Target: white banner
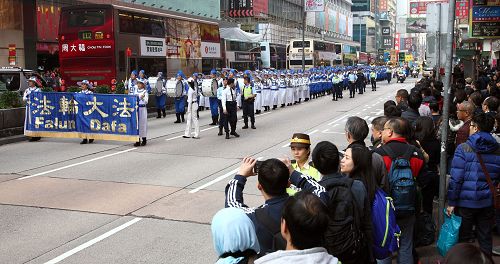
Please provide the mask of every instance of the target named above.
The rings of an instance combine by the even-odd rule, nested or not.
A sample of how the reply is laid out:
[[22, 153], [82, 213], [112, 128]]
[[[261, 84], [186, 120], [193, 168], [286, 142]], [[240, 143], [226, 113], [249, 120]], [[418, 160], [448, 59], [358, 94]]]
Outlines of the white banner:
[[201, 42], [201, 57], [204, 58], [220, 58], [221, 56], [221, 54], [220, 43]]
[[305, 2], [305, 12], [324, 12], [325, 10], [325, 5], [324, 0], [304, 0]]
[[165, 57], [166, 55], [166, 43], [164, 38], [141, 37], [140, 37], [141, 56], [154, 56]]

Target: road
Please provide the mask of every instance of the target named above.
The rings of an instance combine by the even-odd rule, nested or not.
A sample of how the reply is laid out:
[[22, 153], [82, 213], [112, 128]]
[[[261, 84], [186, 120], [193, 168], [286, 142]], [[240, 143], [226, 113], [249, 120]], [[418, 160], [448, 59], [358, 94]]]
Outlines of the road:
[[[348, 92], [344, 91], [344, 99], [334, 103], [330, 97], [324, 97], [295, 106], [264, 113], [256, 117], [256, 130], [237, 130], [241, 137], [227, 140], [217, 134], [217, 128], [206, 124], [211, 122], [208, 111], [201, 112], [201, 139], [182, 139], [185, 124], [173, 124], [174, 116], [149, 120], [149, 138], [147, 146], [137, 148], [123, 142], [97, 141], [93, 144], [80, 145], [78, 139], [43, 139], [39, 142], [23, 142], [0, 146], [0, 259], [1, 263], [214, 263], [217, 258], [211, 241], [210, 224], [212, 216], [224, 206], [224, 188], [229, 179], [233, 177], [243, 156], [268, 158], [289, 156], [288, 140], [294, 132], [310, 133], [313, 144], [325, 140], [333, 141], [340, 149], [347, 145], [344, 133], [344, 124], [348, 116], [360, 116], [368, 121], [383, 114], [383, 102], [393, 98], [398, 89], [414, 87], [414, 78], [402, 84], [379, 82], [376, 93], [367, 86], [367, 93], [348, 99]], [[253, 177], [249, 181], [245, 190], [245, 203], [256, 206], [263, 202]], [[239, 119], [238, 128], [243, 125]]]

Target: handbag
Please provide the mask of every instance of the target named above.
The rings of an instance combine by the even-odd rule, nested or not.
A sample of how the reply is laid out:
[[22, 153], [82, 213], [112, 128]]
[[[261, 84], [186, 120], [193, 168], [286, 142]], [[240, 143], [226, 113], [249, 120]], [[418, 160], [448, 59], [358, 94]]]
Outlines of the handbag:
[[456, 216], [455, 214], [451, 214], [449, 217], [446, 213], [446, 209], [444, 209], [444, 222], [441, 227], [438, 238], [437, 244], [436, 244], [438, 251], [441, 256], [446, 256], [446, 253], [458, 242], [459, 236], [459, 230], [461, 225], [462, 219], [460, 216]]
[[476, 155], [479, 161], [484, 174], [485, 174], [488, 185], [490, 189], [490, 191], [493, 197], [493, 205], [495, 209], [500, 209], [500, 183], [495, 186], [494, 186], [488, 171], [487, 170], [485, 165], [480, 154], [476, 152]]

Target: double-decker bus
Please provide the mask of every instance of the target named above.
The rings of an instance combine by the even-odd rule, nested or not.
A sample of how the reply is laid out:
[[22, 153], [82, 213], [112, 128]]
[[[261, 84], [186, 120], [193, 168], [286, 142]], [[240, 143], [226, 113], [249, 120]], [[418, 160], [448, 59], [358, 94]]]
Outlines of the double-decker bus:
[[131, 70], [144, 69], [149, 76], [156, 76], [157, 72], [161, 71], [168, 77], [173, 77], [178, 70], [183, 70], [186, 75], [196, 72], [209, 72], [211, 68], [220, 68], [222, 63], [221, 56], [220, 37], [218, 24], [216, 20], [200, 19], [190, 16], [179, 16], [173, 13], [140, 9], [128, 6], [97, 4], [88, 4], [63, 7], [59, 26], [59, 56], [61, 76], [66, 86], [73, 85], [77, 82], [86, 79], [98, 85], [107, 85], [113, 88], [117, 81], [125, 80]]
[[[303, 43], [301, 39], [292, 39], [288, 47], [288, 61], [289, 69], [296, 69], [294, 70], [302, 69], [302, 49], [304, 49], [305, 63], [305, 69], [309, 69], [313, 67], [322, 66], [342, 65], [342, 44], [312, 39], [305, 39]], [[304, 48], [302, 46], [304, 42]]]

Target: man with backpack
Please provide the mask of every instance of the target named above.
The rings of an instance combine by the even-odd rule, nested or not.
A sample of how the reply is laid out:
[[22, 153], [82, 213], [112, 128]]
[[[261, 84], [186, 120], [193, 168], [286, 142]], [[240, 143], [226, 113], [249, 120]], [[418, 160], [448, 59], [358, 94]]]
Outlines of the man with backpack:
[[[311, 192], [320, 198], [322, 202], [326, 204], [328, 200], [328, 195], [323, 187], [316, 182], [313, 178], [296, 171], [292, 168], [290, 160], [281, 161], [277, 159], [269, 159], [258, 163], [255, 159], [246, 157], [243, 160], [237, 175], [227, 185], [225, 191], [225, 207], [233, 207], [243, 209], [254, 224], [261, 250], [260, 254], [263, 255], [279, 250], [284, 250], [286, 246], [286, 242], [281, 235], [281, 230], [280, 226], [283, 208], [290, 197], [287, 193], [286, 190], [290, 183], [305, 191]], [[264, 205], [254, 208], [250, 208], [244, 204], [243, 191], [248, 178], [255, 175], [259, 176], [257, 186], [265, 200]]]
[[370, 205], [366, 189], [361, 181], [354, 180], [338, 172], [339, 170], [339, 153], [337, 147], [330, 142], [324, 141], [317, 144], [312, 154], [312, 160], [317, 169], [323, 176], [323, 179], [319, 182], [327, 191], [330, 197], [327, 205], [330, 218], [327, 230], [325, 234], [325, 247], [329, 253], [337, 257], [342, 263], [346, 264], [369, 263], [374, 261], [372, 254], [372, 225], [370, 217]]
[[[396, 221], [401, 230], [400, 245], [398, 252], [398, 263], [410, 264], [414, 263], [412, 249], [413, 251], [413, 232], [415, 223], [417, 183], [415, 179], [423, 170], [425, 163], [422, 152], [417, 148], [407, 143], [407, 139], [411, 132], [411, 128], [409, 123], [405, 118], [396, 117], [388, 120], [384, 126], [382, 133], [383, 146], [374, 150], [383, 157], [388, 173], [387, 177], [389, 182], [389, 191], [388, 195], [393, 198], [396, 214]], [[386, 262], [390, 264], [390, 257]]]

